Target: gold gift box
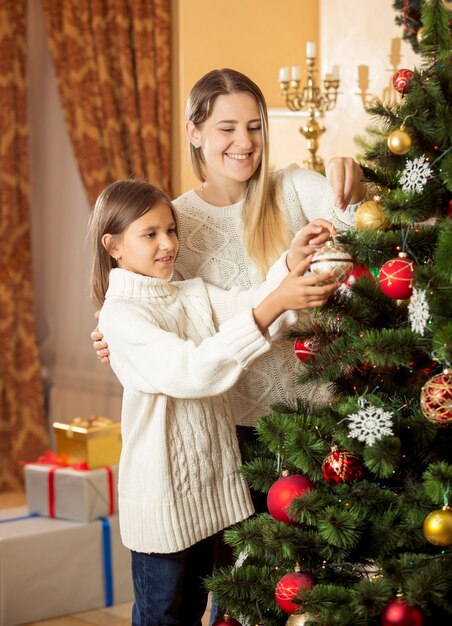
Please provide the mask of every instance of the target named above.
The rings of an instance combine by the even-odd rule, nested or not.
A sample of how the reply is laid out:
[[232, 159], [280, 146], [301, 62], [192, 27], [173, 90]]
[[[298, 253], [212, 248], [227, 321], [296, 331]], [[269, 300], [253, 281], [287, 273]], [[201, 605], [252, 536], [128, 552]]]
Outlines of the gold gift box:
[[69, 464], [86, 462], [91, 469], [108, 465], [118, 464], [122, 445], [120, 423], [103, 417], [92, 416], [88, 418], [77, 417], [70, 423], [54, 422], [52, 425], [55, 433], [57, 454], [63, 456]]

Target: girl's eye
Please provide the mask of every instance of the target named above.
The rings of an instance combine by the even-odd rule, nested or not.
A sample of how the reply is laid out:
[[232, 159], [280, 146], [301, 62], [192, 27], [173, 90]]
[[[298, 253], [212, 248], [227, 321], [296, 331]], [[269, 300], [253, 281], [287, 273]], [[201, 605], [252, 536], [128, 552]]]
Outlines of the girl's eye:
[[155, 233], [153, 232], [146, 234], [146, 237], [150, 238], [154, 238], [155, 237]]
[[174, 228], [170, 228], [169, 230], [168, 228], [168, 233], [172, 234], [176, 234], [176, 229]]
[[225, 132], [229, 133], [234, 131], [236, 129], [232, 128], [221, 128], [223, 129], [219, 129], [222, 130], [224, 132]]
[[261, 126], [257, 126], [259, 127], [250, 127], [249, 130], [251, 132], [256, 132], [261, 131]]

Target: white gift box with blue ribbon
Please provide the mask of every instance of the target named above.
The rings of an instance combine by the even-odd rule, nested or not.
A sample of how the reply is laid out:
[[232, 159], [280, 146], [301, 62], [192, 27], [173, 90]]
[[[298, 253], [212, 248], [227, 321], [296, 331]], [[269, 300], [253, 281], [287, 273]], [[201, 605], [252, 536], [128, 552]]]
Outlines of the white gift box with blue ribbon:
[[87, 523], [83, 523], [30, 515], [26, 506], [0, 510], [0, 625], [12, 626], [63, 615], [80, 612], [133, 601], [130, 561], [130, 552], [121, 544], [118, 516], [112, 515]]

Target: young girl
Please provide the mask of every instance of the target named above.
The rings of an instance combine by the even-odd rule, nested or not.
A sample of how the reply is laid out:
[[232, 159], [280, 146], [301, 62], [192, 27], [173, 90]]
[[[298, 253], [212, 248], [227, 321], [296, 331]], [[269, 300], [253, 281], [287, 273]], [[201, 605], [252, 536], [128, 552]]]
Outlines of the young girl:
[[249, 516], [253, 511], [248, 489], [236, 470], [241, 459], [235, 433], [235, 418], [226, 392], [255, 360], [270, 350], [269, 339], [284, 328], [293, 312], [281, 317], [284, 312], [321, 306], [339, 285], [329, 284], [319, 287], [315, 283], [332, 281], [332, 274], [302, 276], [309, 265], [309, 257], [301, 262], [303, 245], [311, 238], [317, 227], [308, 226], [293, 247], [289, 261], [297, 265], [288, 273], [284, 255], [272, 266], [263, 285], [247, 291], [235, 288], [225, 292], [198, 279], [171, 283], [174, 264], [179, 248], [176, 220], [171, 203], [161, 191], [142, 181], [120, 181], [109, 186], [99, 197], [90, 220], [90, 234], [93, 245], [92, 294], [101, 308], [99, 326], [111, 348], [111, 364], [124, 389], [122, 419], [123, 444], [119, 477], [119, 512], [122, 541], [132, 552], [132, 571], [134, 587], [133, 625], [166, 624], [199, 626], [208, 600], [201, 580], [212, 572], [214, 537], [220, 530]]

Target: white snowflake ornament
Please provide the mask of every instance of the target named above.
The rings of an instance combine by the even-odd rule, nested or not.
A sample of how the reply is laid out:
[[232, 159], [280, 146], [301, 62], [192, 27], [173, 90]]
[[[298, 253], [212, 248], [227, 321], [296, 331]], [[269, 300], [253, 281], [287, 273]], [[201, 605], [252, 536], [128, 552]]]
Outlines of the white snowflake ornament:
[[423, 291], [414, 286], [408, 307], [409, 319], [412, 331], [424, 336], [425, 330], [430, 317], [430, 312], [425, 291]]
[[403, 171], [399, 181], [404, 191], [415, 191], [421, 193], [428, 180], [433, 174], [425, 155], [419, 157], [412, 160], [408, 160]]
[[234, 564], [234, 567], [237, 569], [241, 568], [248, 557], [248, 553], [247, 550], [242, 550], [244, 551], [241, 551]]
[[358, 401], [360, 408], [359, 412], [348, 416], [349, 424], [349, 436], [365, 443], [370, 446], [383, 437], [387, 435], [393, 435], [392, 426], [392, 420], [393, 414], [373, 405], [361, 397]]

